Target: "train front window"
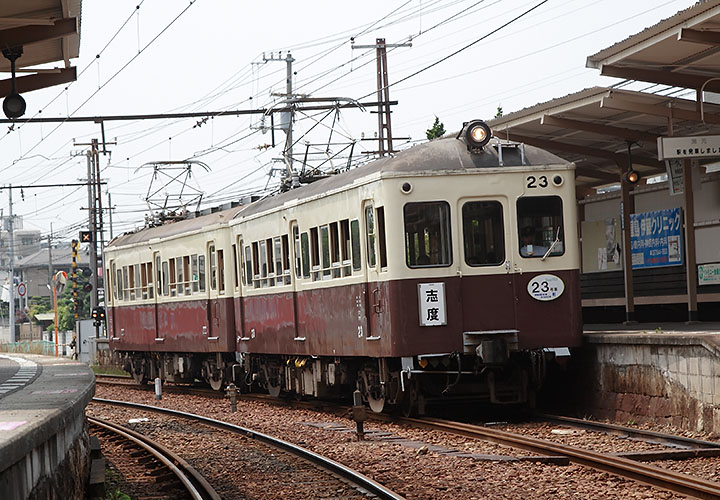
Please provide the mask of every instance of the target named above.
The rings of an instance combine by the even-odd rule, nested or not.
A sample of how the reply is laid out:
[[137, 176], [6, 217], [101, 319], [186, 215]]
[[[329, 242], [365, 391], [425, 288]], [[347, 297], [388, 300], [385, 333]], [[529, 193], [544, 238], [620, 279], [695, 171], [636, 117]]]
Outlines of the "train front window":
[[520, 255], [525, 258], [542, 258], [546, 255], [551, 256], [563, 255], [565, 251], [564, 236], [562, 199], [558, 196], [540, 196], [536, 197], [520, 197], [517, 202], [518, 232]]
[[404, 216], [406, 259], [407, 266], [412, 268], [449, 266], [452, 262], [450, 223], [450, 208], [448, 202], [423, 202], [419, 203], [409, 203], [404, 206]]
[[502, 206], [498, 201], [473, 201], [464, 204], [462, 210], [463, 232], [465, 260], [468, 265], [474, 266], [499, 265], [505, 261], [503, 217]]

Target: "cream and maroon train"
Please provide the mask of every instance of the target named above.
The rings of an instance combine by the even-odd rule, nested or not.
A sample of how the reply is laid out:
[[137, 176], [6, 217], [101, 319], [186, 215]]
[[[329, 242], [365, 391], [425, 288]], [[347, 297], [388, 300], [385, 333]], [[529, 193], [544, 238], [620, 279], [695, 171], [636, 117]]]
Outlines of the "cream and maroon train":
[[105, 249], [109, 343], [138, 382], [158, 376], [169, 381], [190, 382], [202, 378], [218, 389], [231, 380], [241, 386], [257, 385], [276, 395], [283, 391], [312, 396], [349, 395], [358, 387], [374, 411], [400, 404], [408, 412], [431, 402], [471, 397], [498, 403], [527, 402], [543, 382], [546, 364], [580, 342], [579, 262], [573, 165], [537, 148], [491, 139], [486, 124], [477, 120], [466, 125], [458, 136], [438, 139], [369, 164], [260, 201], [115, 238]]

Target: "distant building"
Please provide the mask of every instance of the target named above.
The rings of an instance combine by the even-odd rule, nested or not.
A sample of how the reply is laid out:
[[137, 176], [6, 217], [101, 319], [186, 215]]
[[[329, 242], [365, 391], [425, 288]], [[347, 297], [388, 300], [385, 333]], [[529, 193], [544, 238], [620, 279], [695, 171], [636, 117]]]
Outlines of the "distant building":
[[[29, 230], [23, 229], [23, 222], [21, 217], [14, 217], [14, 252], [16, 264], [26, 257], [35, 253], [41, 248], [41, 232], [38, 230]], [[2, 225], [0, 231], [0, 267], [7, 269], [9, 267], [10, 259], [10, 246], [9, 217], [2, 217]]]
[[[49, 297], [51, 293], [47, 286], [50, 282], [51, 276], [60, 271], [65, 271], [70, 278], [72, 267], [72, 250], [69, 244], [53, 247], [51, 252], [52, 256], [52, 271], [49, 265], [49, 250], [45, 248], [24, 258], [15, 264], [15, 273], [27, 287], [27, 294], [28, 298], [40, 296]], [[77, 265], [78, 273], [90, 267], [89, 257], [86, 249], [81, 248]]]

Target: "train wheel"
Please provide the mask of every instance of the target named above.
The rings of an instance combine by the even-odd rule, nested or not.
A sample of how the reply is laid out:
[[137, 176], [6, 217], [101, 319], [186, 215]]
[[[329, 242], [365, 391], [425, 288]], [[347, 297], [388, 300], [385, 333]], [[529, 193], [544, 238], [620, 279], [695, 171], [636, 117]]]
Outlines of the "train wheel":
[[209, 384], [213, 390], [218, 391], [222, 390], [222, 388], [224, 384], [224, 380], [222, 376], [222, 374], [219, 374], [217, 378], [208, 378], [207, 380]]
[[416, 379], [411, 379], [406, 382], [404, 394], [399, 406], [401, 412], [404, 417], [413, 417], [418, 415], [418, 385]]
[[368, 403], [372, 411], [376, 413], [382, 413], [385, 407], [385, 398], [384, 394], [373, 395], [373, 391], [370, 391], [367, 396]]
[[140, 385], [144, 385], [147, 383], [148, 379], [145, 360], [141, 359], [133, 359], [131, 362], [131, 374], [136, 384]]
[[276, 398], [280, 396], [281, 388], [280, 384], [274, 385], [268, 382], [267, 384], [267, 388], [269, 395]]

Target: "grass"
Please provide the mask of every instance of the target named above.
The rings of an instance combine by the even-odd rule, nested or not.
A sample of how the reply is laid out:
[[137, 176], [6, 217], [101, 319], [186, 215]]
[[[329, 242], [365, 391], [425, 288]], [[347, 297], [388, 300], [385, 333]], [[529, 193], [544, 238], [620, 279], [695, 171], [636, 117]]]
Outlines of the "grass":
[[95, 374], [102, 375], [110, 375], [129, 376], [128, 372], [114, 366], [107, 366], [91, 365], [90, 367]]

